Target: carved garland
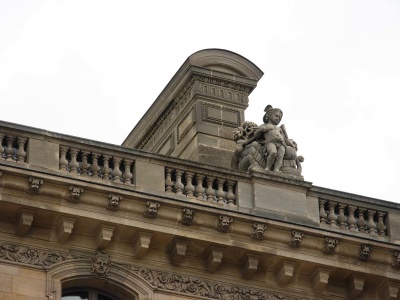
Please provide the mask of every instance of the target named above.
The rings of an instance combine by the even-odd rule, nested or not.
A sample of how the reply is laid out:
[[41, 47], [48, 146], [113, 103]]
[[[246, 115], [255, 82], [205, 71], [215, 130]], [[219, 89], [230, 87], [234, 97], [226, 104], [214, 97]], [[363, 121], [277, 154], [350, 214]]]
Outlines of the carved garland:
[[255, 300], [280, 300], [284, 299], [289, 300], [296, 298], [274, 293], [267, 294], [259, 290], [255, 290], [245, 287], [234, 285], [227, 285], [225, 284], [206, 281], [195, 277], [157, 271], [139, 267], [127, 266], [129, 268], [134, 272], [143, 278], [152, 285], [160, 289], [182, 293], [189, 295], [205, 297], [212, 299]]
[[2, 242], [0, 245], [0, 259], [5, 260], [39, 266], [46, 268], [58, 262], [74, 258], [68, 254], [62, 254], [58, 252], [49, 252], [36, 250], [28, 247], [16, 245], [16, 244]]

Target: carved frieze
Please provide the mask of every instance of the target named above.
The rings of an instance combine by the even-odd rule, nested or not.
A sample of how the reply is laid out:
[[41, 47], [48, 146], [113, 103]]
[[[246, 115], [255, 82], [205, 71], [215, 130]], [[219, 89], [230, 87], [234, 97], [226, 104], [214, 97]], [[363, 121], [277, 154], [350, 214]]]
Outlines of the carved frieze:
[[260, 223], [256, 222], [252, 224], [254, 225], [253, 226], [252, 237], [259, 240], [263, 240], [264, 238], [265, 230], [267, 229], [268, 225], [264, 223]]
[[91, 260], [92, 264], [92, 270], [94, 274], [98, 277], [105, 277], [108, 275], [109, 269], [111, 262], [110, 256], [107, 254], [103, 252], [97, 252], [92, 256]]
[[157, 202], [153, 201], [147, 201], [146, 204], [147, 207], [144, 213], [145, 216], [151, 218], [156, 218], [158, 215], [158, 209], [160, 206], [161, 205]]
[[218, 219], [218, 222], [217, 227], [218, 231], [226, 233], [227, 232], [230, 230], [230, 226], [233, 221], [233, 218], [228, 216], [222, 215], [220, 215]]
[[211, 299], [219, 299], [223, 300], [227, 299], [242, 300], [293, 300], [297, 298], [275, 293], [270, 293], [259, 290], [241, 286], [223, 283], [213, 282], [196, 277], [164, 272], [137, 267], [127, 266], [128, 267], [143, 278], [152, 285], [161, 290], [182, 293], [189, 296], [199, 296]]
[[72, 256], [68, 254], [64, 254], [57, 252], [51, 252], [43, 251], [24, 246], [21, 246], [16, 244], [4, 242], [0, 242], [0, 259], [5, 260], [32, 265], [41, 266], [45, 268], [50, 266], [58, 262], [67, 260], [72, 259]]

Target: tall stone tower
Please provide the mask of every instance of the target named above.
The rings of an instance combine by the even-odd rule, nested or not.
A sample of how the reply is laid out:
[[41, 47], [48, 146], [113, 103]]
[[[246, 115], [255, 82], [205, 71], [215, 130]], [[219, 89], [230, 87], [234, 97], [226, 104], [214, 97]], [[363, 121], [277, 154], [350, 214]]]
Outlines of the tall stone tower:
[[248, 98], [262, 76], [263, 72], [249, 60], [231, 51], [216, 49], [207, 49], [192, 54], [183, 64], [123, 143], [123, 147], [142, 149], [147, 151], [199, 162], [210, 165], [229, 168], [235, 145], [233, 138], [233, 130], [244, 121], [244, 111], [248, 105]]

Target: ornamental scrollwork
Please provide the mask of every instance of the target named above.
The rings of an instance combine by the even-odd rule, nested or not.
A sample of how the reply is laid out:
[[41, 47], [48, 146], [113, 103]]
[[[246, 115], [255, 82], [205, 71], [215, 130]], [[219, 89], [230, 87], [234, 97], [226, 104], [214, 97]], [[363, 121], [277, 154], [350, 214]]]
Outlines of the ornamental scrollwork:
[[182, 293], [193, 296], [199, 296], [212, 299], [229, 300], [290, 300], [295, 298], [289, 298], [284, 295], [273, 293], [268, 294], [262, 291], [245, 287], [220, 283], [211, 282], [194, 277], [146, 269], [138, 267], [126, 266], [143, 278], [152, 285], [160, 289]]
[[72, 256], [68, 254], [66, 255], [56, 252], [51, 252], [41, 251], [31, 248], [10, 243], [0, 242], [0, 259], [5, 260], [28, 264], [32, 265], [41, 266], [45, 268], [49, 267], [55, 263], [67, 260], [72, 259]]

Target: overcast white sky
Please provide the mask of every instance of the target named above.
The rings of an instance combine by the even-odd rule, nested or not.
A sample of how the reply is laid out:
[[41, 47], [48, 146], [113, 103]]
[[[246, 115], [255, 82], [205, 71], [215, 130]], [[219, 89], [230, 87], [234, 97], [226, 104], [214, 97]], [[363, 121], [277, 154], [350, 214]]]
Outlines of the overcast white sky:
[[197, 51], [208, 48], [221, 48], [235, 52], [249, 59], [263, 71], [264, 75], [251, 96], [245, 119], [261, 124], [265, 105], [270, 104], [284, 111], [282, 123], [286, 125], [289, 136], [298, 143], [299, 153], [305, 157], [303, 167], [305, 180], [324, 187], [400, 203], [400, 134], [399, 115], [400, 83], [400, 1], [235, 1], [231, 0], [169, 1], [38, 1], [0, 0], [0, 119], [25, 125], [114, 144], [121, 144], [128, 134], [188, 56]]

